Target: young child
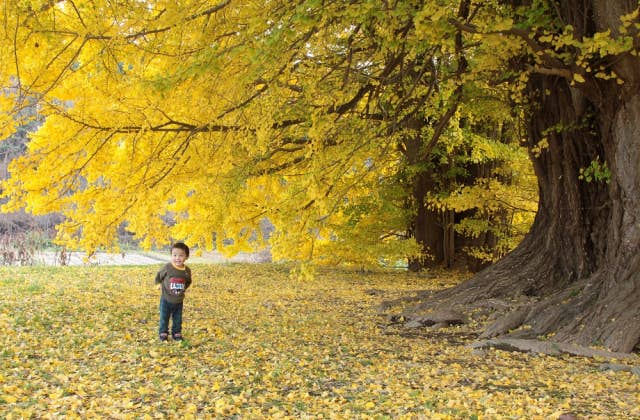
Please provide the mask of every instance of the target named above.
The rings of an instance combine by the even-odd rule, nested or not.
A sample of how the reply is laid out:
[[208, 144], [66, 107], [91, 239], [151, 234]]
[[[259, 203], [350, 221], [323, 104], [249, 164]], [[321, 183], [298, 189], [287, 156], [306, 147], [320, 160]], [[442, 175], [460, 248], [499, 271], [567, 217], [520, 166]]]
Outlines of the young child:
[[185, 263], [189, 256], [189, 247], [181, 242], [173, 244], [171, 248], [171, 261], [161, 268], [155, 278], [155, 283], [160, 285], [162, 292], [160, 302], [160, 310], [159, 337], [161, 341], [167, 341], [168, 335], [169, 319], [172, 318], [172, 325], [171, 334], [174, 341], [182, 341], [182, 319], [183, 303], [185, 292], [192, 283], [191, 270]]

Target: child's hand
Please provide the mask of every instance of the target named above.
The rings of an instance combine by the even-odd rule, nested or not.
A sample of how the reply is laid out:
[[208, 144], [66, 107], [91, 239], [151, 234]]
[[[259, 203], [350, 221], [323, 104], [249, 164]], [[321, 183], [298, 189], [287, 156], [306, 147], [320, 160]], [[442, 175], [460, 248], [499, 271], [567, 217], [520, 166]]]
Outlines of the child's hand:
[[157, 284], [156, 285], [156, 289], [160, 290], [162, 286], [162, 285], [163, 284], [159, 283]]

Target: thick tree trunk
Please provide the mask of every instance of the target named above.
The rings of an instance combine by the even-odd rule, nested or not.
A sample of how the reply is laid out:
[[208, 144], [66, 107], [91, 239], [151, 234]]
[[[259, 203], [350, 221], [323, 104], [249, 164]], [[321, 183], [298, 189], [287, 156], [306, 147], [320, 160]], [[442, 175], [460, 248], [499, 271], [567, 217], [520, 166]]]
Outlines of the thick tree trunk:
[[422, 248], [422, 258], [414, 259], [409, 261], [409, 270], [416, 272], [422, 270], [423, 268], [434, 267], [442, 263], [445, 254], [444, 243], [444, 230], [439, 215], [426, 207], [427, 193], [434, 191], [434, 183], [429, 172], [424, 172], [419, 174], [414, 178], [413, 191], [414, 207], [416, 212], [412, 224], [411, 233], [417, 242]]
[[[554, 334], [554, 340], [585, 345], [603, 345], [614, 351], [632, 351], [640, 341], [640, 59], [630, 56], [615, 58], [610, 67], [625, 81], [623, 85], [593, 79], [572, 88], [566, 80], [548, 76], [540, 76], [532, 80], [530, 88], [540, 107], [533, 112], [529, 138], [534, 143], [546, 133], [551, 147], [534, 161], [540, 185], [540, 209], [539, 220], [526, 245], [550, 259], [552, 272], [543, 270], [530, 281], [524, 278], [522, 283], [547, 298], [531, 308], [523, 322], [532, 327], [528, 334], [532, 336]], [[611, 29], [614, 36], [620, 23], [619, 16], [638, 6], [624, 0], [615, 2], [597, 0], [584, 10], [584, 2], [561, 2], [561, 19], [575, 27], [577, 37]], [[610, 180], [589, 182], [579, 177], [579, 168], [588, 168], [593, 160], [606, 163], [610, 171]], [[520, 260], [526, 272], [532, 267], [543, 268], [539, 263], [527, 263], [515, 254], [511, 261]], [[556, 134], [548, 131], [560, 123], [563, 130]]]
[[[603, 345], [615, 351], [632, 351], [640, 340], [640, 122], [640, 96], [637, 92], [619, 102], [615, 94], [605, 102], [588, 105], [584, 114], [574, 113], [574, 123], [590, 122], [587, 129], [548, 134], [549, 149], [534, 161], [540, 184], [540, 209], [533, 229], [521, 247], [498, 264], [481, 273], [474, 282], [491, 290], [486, 296], [500, 295], [495, 288], [544, 298], [528, 310], [521, 323], [532, 327], [519, 332], [520, 336], [534, 337], [553, 334], [554, 340], [584, 345]], [[548, 120], [552, 115], [570, 117], [568, 110], [581, 109], [585, 104], [575, 104], [575, 98], [580, 96], [563, 81], [541, 76], [536, 82], [541, 92], [548, 91], [553, 93], [542, 98], [540, 112], [533, 114], [531, 139], [535, 141], [554, 122]], [[607, 162], [611, 172], [609, 182], [580, 180], [579, 168], [585, 168], [598, 157]], [[617, 92], [612, 85], [604, 91]], [[565, 126], [573, 121], [565, 120], [559, 122]], [[574, 98], [574, 103], [567, 103], [570, 97]], [[497, 330], [493, 334], [508, 332]]]
[[[438, 213], [427, 207], [427, 195], [437, 189], [433, 174], [421, 161], [423, 144], [419, 136], [405, 138], [404, 143], [405, 156], [410, 166], [416, 173], [409, 178], [412, 200], [408, 205], [416, 212], [410, 224], [409, 233], [422, 248], [421, 256], [408, 261], [409, 270], [415, 272], [420, 271], [425, 268], [434, 267], [442, 263], [444, 259], [444, 230]], [[409, 119], [407, 123], [410, 128], [418, 130], [422, 127], [423, 121], [416, 119]]]
[[[630, 352], [640, 343], [640, 58], [629, 55], [611, 60], [610, 67], [625, 81], [623, 85], [595, 79], [573, 86], [563, 77], [536, 74], [530, 81], [529, 89], [533, 105], [529, 129], [530, 147], [538, 146], [544, 138], [549, 146], [532, 157], [539, 182], [539, 209], [532, 229], [520, 246], [502, 260], [455, 288], [440, 293], [435, 300], [450, 307], [454, 304], [471, 305], [481, 300], [499, 297], [516, 298], [528, 302], [487, 328], [484, 337], [506, 334], [512, 329], [514, 336], [532, 338], [551, 334], [555, 341], [589, 346], [602, 345], [613, 351]], [[637, 7], [637, 2], [593, 0], [585, 2], [563, 1], [558, 4], [562, 22], [574, 26], [577, 38], [610, 29], [615, 34], [619, 16]], [[589, 167], [594, 161], [608, 164], [610, 179], [588, 181], [581, 178], [581, 170]]]

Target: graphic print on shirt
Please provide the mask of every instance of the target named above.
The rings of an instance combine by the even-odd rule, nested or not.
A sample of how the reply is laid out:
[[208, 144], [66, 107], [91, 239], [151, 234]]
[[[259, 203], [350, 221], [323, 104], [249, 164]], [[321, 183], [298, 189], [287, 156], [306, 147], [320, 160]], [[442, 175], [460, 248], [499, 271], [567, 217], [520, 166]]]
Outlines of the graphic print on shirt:
[[173, 295], [181, 295], [184, 293], [185, 289], [185, 279], [176, 277], [171, 277], [169, 280], [169, 293]]

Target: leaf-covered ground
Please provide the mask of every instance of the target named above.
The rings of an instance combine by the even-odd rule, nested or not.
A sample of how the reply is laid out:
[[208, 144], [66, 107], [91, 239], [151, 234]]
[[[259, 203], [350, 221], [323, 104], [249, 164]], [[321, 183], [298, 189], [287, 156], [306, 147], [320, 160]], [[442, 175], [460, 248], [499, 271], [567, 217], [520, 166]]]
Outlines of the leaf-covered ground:
[[157, 267], [124, 267], [0, 268], [0, 418], [265, 418], [485, 418], [555, 418], [570, 411], [584, 418], [640, 418], [640, 379], [630, 372], [600, 371], [601, 360], [540, 356], [494, 351], [475, 357], [467, 347], [470, 330], [451, 328], [443, 334], [406, 334], [375, 313], [378, 302], [422, 289], [442, 287], [453, 281], [398, 273], [357, 274], [344, 271], [322, 271], [314, 281], [290, 280], [286, 267], [275, 265], [193, 265], [194, 283], [186, 298], [183, 329], [186, 342], [157, 342], [158, 291], [152, 283]]

